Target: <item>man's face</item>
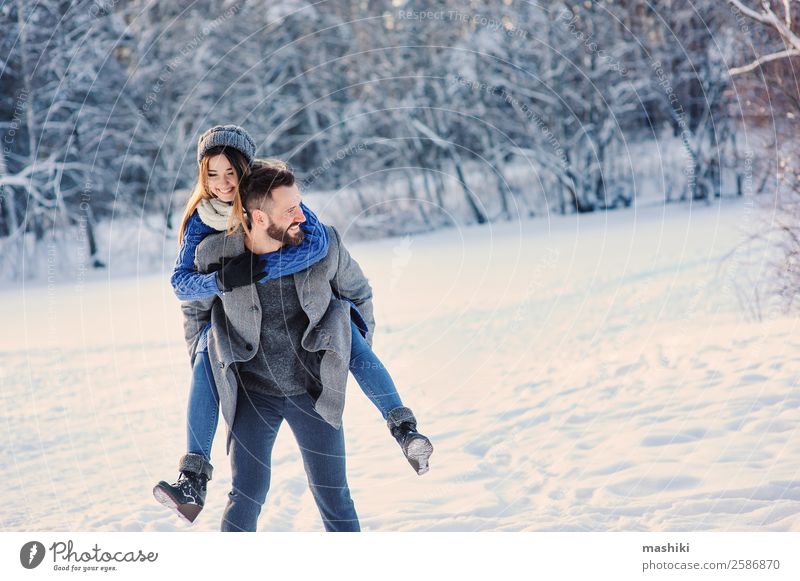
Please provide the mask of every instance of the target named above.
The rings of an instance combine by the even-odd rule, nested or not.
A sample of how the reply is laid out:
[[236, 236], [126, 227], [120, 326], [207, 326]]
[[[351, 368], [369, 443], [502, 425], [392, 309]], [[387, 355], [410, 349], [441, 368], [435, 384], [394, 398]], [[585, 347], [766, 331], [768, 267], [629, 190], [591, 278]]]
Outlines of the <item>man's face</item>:
[[301, 197], [297, 184], [290, 186], [282, 186], [272, 190], [272, 200], [265, 202], [265, 211], [253, 210], [253, 227], [264, 229], [270, 237], [287, 245], [297, 246], [301, 244], [304, 238], [304, 233], [299, 227], [306, 219], [300, 206]]

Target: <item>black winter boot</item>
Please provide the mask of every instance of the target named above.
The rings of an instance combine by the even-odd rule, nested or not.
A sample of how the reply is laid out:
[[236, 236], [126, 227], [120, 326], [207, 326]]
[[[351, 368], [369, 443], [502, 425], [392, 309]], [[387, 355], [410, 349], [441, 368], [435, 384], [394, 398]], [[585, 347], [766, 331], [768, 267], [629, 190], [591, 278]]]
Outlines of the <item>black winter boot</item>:
[[391, 433], [401, 447], [405, 456], [418, 475], [425, 474], [429, 469], [428, 461], [433, 451], [433, 446], [428, 438], [416, 431], [416, 419], [410, 409], [406, 407], [399, 407], [389, 411], [387, 423]]
[[160, 503], [176, 512], [180, 518], [191, 524], [203, 508], [207, 489], [207, 482], [211, 480], [213, 467], [202, 455], [190, 453], [182, 457], [179, 464], [180, 475], [177, 481], [172, 484], [162, 481], [154, 487], [153, 492], [154, 496]]

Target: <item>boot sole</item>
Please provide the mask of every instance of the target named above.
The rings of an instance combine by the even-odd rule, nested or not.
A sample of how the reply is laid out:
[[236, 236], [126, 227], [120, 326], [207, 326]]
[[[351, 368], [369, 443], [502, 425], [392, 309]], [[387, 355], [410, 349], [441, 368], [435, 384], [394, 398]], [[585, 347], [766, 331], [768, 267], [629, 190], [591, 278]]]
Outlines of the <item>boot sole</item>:
[[409, 462], [415, 470], [417, 474], [421, 476], [429, 471], [429, 459], [433, 452], [433, 447], [431, 443], [427, 438], [421, 437], [416, 437], [407, 445], [406, 455]]
[[156, 485], [153, 490], [153, 494], [156, 500], [161, 504], [170, 509], [188, 524], [192, 524], [202, 509], [199, 505], [180, 504], [164, 489], [160, 485]]

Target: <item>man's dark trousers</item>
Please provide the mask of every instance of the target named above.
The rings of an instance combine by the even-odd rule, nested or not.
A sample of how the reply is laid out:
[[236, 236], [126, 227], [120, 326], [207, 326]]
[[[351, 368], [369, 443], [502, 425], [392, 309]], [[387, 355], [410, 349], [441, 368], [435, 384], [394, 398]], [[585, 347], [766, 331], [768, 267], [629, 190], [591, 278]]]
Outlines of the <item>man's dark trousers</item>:
[[243, 390], [240, 386], [231, 442], [232, 488], [222, 521], [221, 531], [256, 531], [258, 518], [270, 485], [272, 449], [281, 423], [285, 419], [292, 430], [300, 448], [310, 488], [321, 515], [326, 532], [360, 532], [359, 522], [346, 478], [345, 451], [343, 427], [337, 430], [320, 417], [313, 408], [313, 400], [308, 393], [292, 396], [273, 396]]

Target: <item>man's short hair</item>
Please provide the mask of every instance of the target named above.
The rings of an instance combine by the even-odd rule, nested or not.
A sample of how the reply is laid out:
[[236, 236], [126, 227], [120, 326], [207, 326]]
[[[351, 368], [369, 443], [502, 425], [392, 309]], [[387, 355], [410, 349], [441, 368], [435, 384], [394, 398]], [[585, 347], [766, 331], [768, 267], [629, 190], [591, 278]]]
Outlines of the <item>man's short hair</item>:
[[253, 164], [249, 174], [242, 184], [240, 191], [244, 208], [249, 214], [255, 209], [265, 210], [265, 201], [272, 199], [272, 190], [284, 186], [291, 186], [295, 184], [295, 177], [289, 165], [279, 160], [256, 159]]

